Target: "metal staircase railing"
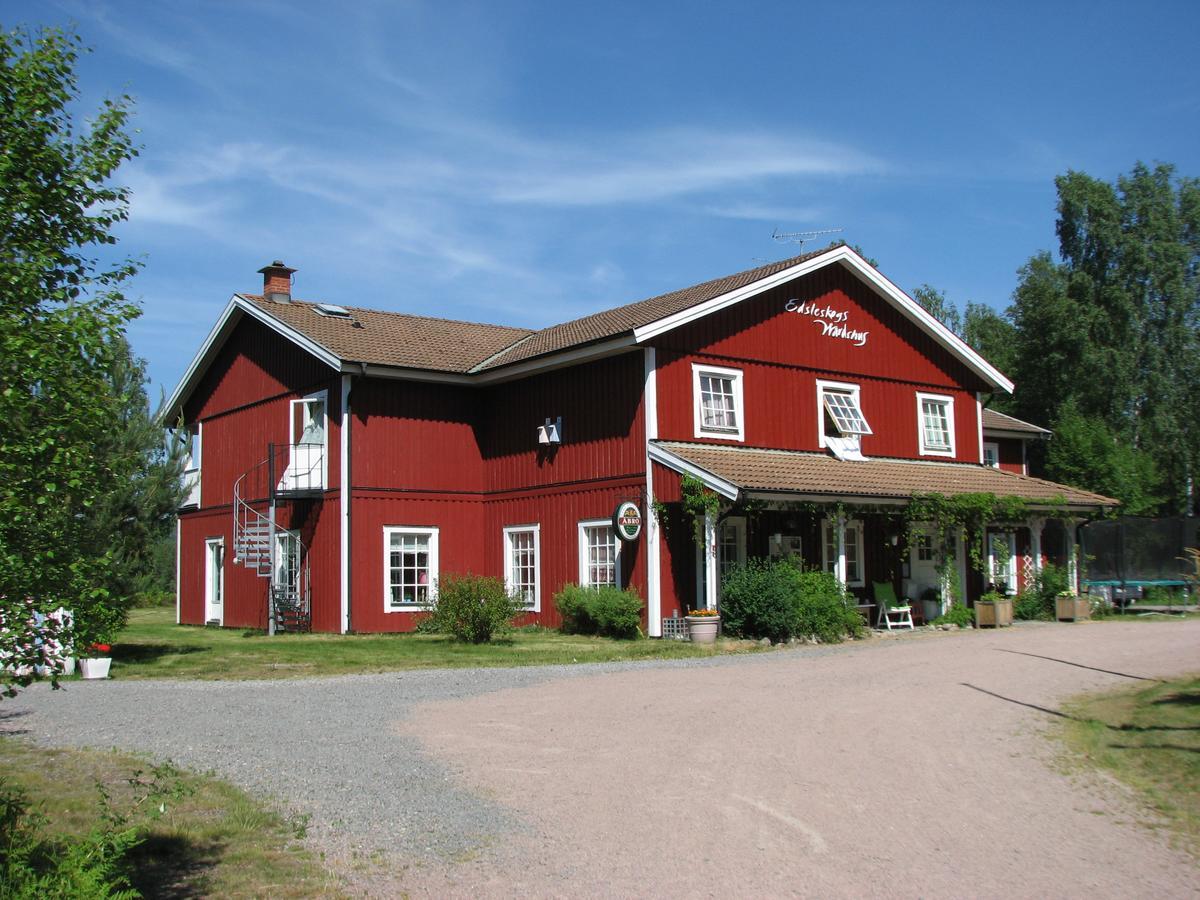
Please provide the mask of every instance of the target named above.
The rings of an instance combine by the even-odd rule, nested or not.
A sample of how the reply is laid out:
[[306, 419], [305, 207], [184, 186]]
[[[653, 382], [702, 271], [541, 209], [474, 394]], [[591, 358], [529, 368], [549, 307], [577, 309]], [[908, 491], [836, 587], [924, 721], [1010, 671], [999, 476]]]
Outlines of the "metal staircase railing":
[[[267, 458], [237, 478], [233, 487], [233, 538], [234, 562], [251, 569], [261, 578], [268, 579], [268, 633], [273, 635], [278, 631], [309, 631], [311, 626], [311, 576], [308, 549], [298, 537], [278, 527], [276, 514], [279, 500], [311, 493], [321, 487], [323, 468], [323, 447], [319, 445], [278, 445], [270, 444]], [[280, 460], [286, 460], [281, 478], [276, 478]], [[278, 539], [281, 534], [289, 534], [285, 542]]]

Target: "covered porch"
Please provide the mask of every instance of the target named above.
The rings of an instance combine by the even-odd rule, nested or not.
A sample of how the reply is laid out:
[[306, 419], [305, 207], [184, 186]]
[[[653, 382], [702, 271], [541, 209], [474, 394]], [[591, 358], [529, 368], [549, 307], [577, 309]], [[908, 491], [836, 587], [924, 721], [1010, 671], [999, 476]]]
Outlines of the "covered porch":
[[1068, 569], [1072, 586], [1077, 588], [1075, 535], [1078, 522], [1116, 504], [1114, 500], [1057, 484], [980, 465], [884, 459], [840, 460], [822, 453], [768, 450], [675, 442], [653, 443], [655, 506], [663, 520], [662, 615], [665, 621], [694, 608], [720, 609], [722, 575], [748, 559], [792, 557], [808, 568], [830, 571], [844, 585], [870, 626], [880, 626], [889, 589], [900, 601], [908, 600], [917, 625], [944, 613], [954, 601], [970, 606], [989, 589], [1014, 595], [1029, 585], [1046, 562]]

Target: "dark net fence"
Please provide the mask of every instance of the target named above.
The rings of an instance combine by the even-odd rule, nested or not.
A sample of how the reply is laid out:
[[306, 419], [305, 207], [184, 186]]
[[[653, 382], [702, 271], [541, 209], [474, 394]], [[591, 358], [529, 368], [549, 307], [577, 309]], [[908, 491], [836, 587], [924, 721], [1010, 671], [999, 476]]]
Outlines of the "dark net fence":
[[1200, 546], [1200, 519], [1185, 517], [1161, 518], [1121, 517], [1117, 519], [1089, 523], [1081, 528], [1081, 542], [1084, 562], [1083, 581], [1089, 585], [1171, 586], [1188, 584], [1184, 576], [1192, 569], [1185, 560], [1185, 548]]

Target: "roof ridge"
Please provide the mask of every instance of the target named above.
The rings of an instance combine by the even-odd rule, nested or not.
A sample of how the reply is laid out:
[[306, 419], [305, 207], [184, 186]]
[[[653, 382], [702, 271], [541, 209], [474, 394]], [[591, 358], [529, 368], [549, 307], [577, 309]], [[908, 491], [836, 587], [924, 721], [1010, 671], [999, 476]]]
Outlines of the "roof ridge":
[[[463, 320], [405, 312], [368, 307], [354, 306], [338, 303], [337, 305], [349, 311], [358, 311], [381, 315], [435, 322], [444, 322], [448, 324], [493, 328], [525, 332], [527, 337], [537, 333], [539, 329], [531, 329], [521, 326]], [[286, 305], [312, 307], [330, 303], [328, 301], [321, 301], [293, 299]], [[239, 296], [261, 304], [271, 304], [275, 303], [258, 294], [252, 294], [239, 292]]]

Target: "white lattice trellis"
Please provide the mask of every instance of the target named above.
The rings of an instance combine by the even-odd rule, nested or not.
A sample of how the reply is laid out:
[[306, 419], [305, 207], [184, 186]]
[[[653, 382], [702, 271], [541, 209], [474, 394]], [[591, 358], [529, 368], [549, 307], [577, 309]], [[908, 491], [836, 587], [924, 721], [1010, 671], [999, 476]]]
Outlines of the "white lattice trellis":
[[686, 624], [682, 617], [676, 618], [664, 618], [662, 621], [662, 638], [674, 640], [688, 640], [688, 634]]

